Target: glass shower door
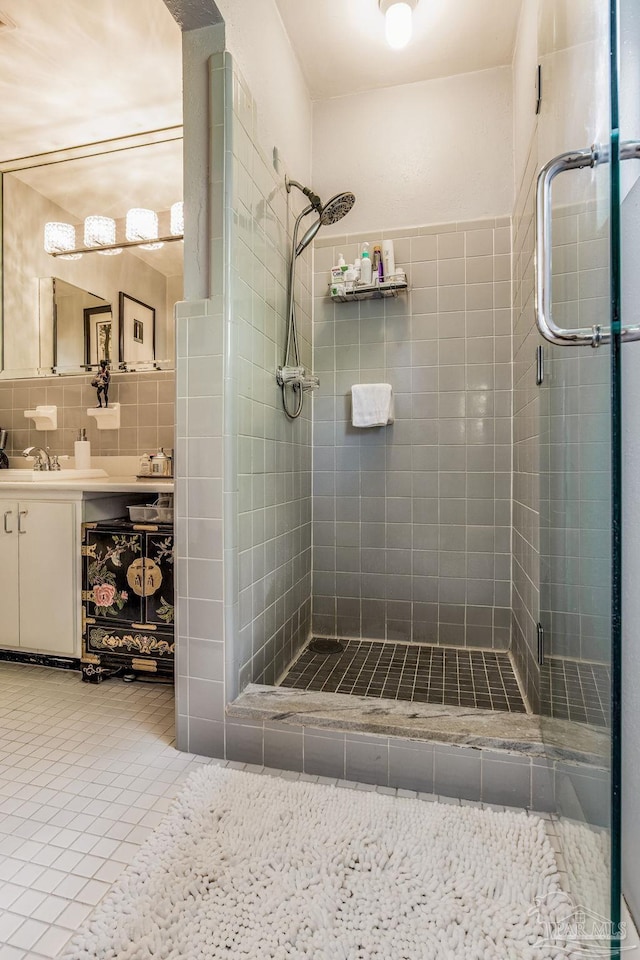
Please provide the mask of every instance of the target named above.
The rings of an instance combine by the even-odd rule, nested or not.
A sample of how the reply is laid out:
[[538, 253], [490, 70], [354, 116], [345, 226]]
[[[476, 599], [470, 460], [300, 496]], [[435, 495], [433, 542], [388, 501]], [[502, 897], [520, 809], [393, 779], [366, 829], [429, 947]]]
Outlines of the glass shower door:
[[619, 181], [616, 20], [617, 0], [541, 0], [539, 27], [543, 92], [538, 129], [539, 150], [536, 228], [536, 320], [547, 342], [539, 348], [539, 414], [540, 600], [538, 657], [543, 738], [553, 765], [553, 787], [564, 859], [573, 901], [593, 937], [584, 956], [619, 956], [618, 928], [620, 905], [620, 571], [619, 282]]

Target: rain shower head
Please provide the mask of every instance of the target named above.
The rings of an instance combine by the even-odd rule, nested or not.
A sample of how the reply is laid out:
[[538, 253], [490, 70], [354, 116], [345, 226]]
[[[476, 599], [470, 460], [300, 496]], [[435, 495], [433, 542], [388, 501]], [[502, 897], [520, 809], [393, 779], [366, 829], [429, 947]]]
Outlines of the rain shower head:
[[295, 257], [299, 256], [314, 238], [321, 226], [332, 224], [337, 222], [349, 213], [355, 202], [355, 195], [350, 192], [343, 192], [333, 197], [324, 205], [318, 195], [298, 182], [285, 177], [285, 184], [288, 194], [294, 186], [302, 192], [310, 201], [310, 205], [305, 212], [310, 213], [313, 209], [319, 214], [318, 219], [307, 231], [295, 249]]
[[355, 195], [350, 192], [345, 192], [332, 197], [322, 208], [320, 215], [321, 225], [327, 225], [332, 224], [337, 222], [349, 213], [355, 202]]

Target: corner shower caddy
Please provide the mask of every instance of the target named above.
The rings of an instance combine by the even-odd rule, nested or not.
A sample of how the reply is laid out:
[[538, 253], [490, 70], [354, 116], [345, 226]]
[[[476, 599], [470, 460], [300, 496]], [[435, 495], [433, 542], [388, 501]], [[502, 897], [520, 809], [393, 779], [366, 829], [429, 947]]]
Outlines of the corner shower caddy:
[[357, 284], [353, 281], [344, 281], [345, 287], [344, 293], [333, 293], [332, 288], [335, 284], [329, 282], [329, 296], [335, 302], [347, 302], [358, 300], [378, 299], [388, 297], [397, 297], [399, 293], [408, 290], [408, 281], [404, 279], [399, 281], [392, 280], [364, 285]]

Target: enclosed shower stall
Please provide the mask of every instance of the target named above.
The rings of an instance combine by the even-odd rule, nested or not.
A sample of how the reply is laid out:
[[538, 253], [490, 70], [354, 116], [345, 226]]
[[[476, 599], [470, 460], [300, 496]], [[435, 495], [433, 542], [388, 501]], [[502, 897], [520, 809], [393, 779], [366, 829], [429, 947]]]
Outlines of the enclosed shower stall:
[[[521, 7], [512, 63], [496, 69], [374, 92], [389, 132], [371, 123], [372, 93], [356, 93], [315, 105], [311, 172], [294, 170], [260, 136], [259, 103], [229, 52], [214, 53], [209, 67], [214, 150], [211, 175], [214, 224], [211, 299], [179, 307], [178, 388], [184, 399], [179, 511], [187, 524], [178, 610], [178, 736], [185, 749], [254, 764], [552, 812], [566, 825], [566, 868], [588, 908], [616, 920], [619, 897], [620, 690], [619, 357], [621, 342], [638, 336], [620, 322], [620, 174], [625, 166], [627, 192], [637, 176], [637, 146], [618, 147], [617, 4], [591, 0], [587, 8], [562, 0], [541, 0]], [[332, 268], [390, 240], [407, 281], [383, 296], [331, 291]], [[389, 384], [395, 413], [389, 425], [362, 429], [353, 423], [352, 390], [366, 384]], [[422, 151], [430, 151], [417, 196], [399, 178], [376, 179], [376, 164], [399, 162], [403, 149], [418, 169]], [[208, 394], [193, 400], [188, 379], [205, 361], [217, 370]], [[590, 844], [601, 883], [581, 886], [583, 844]], [[215, 536], [215, 548], [202, 555], [202, 523]]]

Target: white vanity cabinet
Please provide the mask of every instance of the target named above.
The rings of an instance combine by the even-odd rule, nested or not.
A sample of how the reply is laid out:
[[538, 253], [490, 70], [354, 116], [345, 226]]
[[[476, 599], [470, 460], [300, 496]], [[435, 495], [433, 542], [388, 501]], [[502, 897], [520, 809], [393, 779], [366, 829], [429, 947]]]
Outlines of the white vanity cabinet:
[[13, 648], [20, 646], [19, 607], [20, 609], [19, 590], [18, 512], [20, 507], [16, 501], [0, 500], [0, 512], [3, 518], [3, 525], [0, 529], [0, 602], [1, 606], [0, 629], [0, 646]]
[[29, 479], [24, 481], [13, 476], [0, 478], [0, 661], [9, 659], [48, 663], [47, 658], [64, 657], [80, 661], [82, 651], [82, 525], [127, 516], [127, 505], [153, 501], [160, 492], [173, 492], [172, 485], [115, 477], [91, 478], [78, 481], [52, 474], [34, 480], [28, 473]]
[[0, 647], [72, 657], [78, 656], [78, 592], [79, 588], [78, 503], [30, 499], [20, 500], [0, 499], [2, 522], [0, 529], [0, 578], [2, 598], [2, 615], [0, 619]]

